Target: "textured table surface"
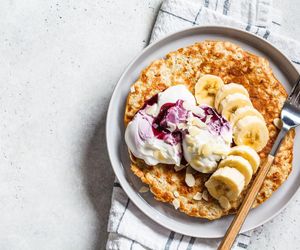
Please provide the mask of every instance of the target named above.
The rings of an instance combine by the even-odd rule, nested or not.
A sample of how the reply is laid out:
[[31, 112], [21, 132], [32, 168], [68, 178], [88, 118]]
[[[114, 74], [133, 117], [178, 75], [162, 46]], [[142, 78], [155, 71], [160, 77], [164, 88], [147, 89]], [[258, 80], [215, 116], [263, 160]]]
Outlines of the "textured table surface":
[[[0, 4], [0, 94], [0, 222], [0, 249], [64, 249], [80, 250], [93, 249], [104, 249], [107, 235], [106, 231], [107, 217], [110, 205], [113, 176], [106, 150], [104, 126], [108, 102], [114, 86], [123, 70], [129, 62], [146, 44], [161, 0], [142, 1], [138, 0], [119, 1], [115, 0], [58, 1], [46, 0], [16, 1], [2, 0]], [[250, 249], [300, 249], [300, 193], [278, 217], [255, 232]], [[300, 2], [296, 0], [288, 1], [274, 0], [276, 5], [284, 12], [284, 34], [296, 39], [300, 38], [300, 17], [298, 13]]]

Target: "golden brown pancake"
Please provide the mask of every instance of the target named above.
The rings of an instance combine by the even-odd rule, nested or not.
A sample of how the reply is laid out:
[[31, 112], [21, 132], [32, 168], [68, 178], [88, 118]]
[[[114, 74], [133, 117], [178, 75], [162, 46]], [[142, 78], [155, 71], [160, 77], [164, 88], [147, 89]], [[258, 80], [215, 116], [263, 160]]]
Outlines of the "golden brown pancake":
[[[142, 71], [137, 81], [132, 85], [128, 96], [124, 119], [125, 125], [129, 123], [137, 111], [143, 106], [146, 101], [156, 94], [173, 85], [184, 84], [193, 94], [195, 85], [201, 74], [212, 74], [221, 77], [225, 84], [233, 82], [242, 84], [248, 91], [254, 107], [264, 116], [269, 132], [270, 138], [267, 145], [259, 154], [263, 162], [266, 158], [280, 130], [273, 123], [274, 119], [280, 117], [280, 112], [287, 95], [285, 89], [275, 77], [266, 59], [249, 53], [233, 43], [222, 41], [203, 41], [167, 54], [165, 58], [154, 61]], [[207, 192], [204, 184], [210, 174], [195, 173], [196, 184], [192, 187], [188, 187], [185, 182], [185, 170], [176, 172], [172, 165], [159, 164], [155, 166], [147, 166], [143, 160], [131, 157], [131, 169], [144, 183], [148, 184], [156, 200], [172, 203], [175, 198], [180, 201], [180, 211], [192, 216], [213, 220], [230, 213], [235, 213], [244, 197], [246, 190], [242, 192], [239, 199], [229, 211], [224, 210], [215, 199], [208, 195], [208, 199], [203, 199], [199, 201], [194, 200], [193, 196], [198, 192]], [[255, 207], [267, 200], [272, 194], [287, 178], [292, 168], [294, 131], [290, 131], [286, 137], [264, 182], [254, 204]], [[175, 191], [179, 192], [179, 197], [174, 196]]]

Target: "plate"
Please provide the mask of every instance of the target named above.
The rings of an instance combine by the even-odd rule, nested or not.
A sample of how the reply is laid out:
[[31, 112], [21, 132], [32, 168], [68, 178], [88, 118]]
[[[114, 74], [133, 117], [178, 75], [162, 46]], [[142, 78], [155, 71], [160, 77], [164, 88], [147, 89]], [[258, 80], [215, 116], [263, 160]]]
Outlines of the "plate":
[[[172, 34], [156, 42], [149, 46], [140, 53], [126, 69], [116, 86], [111, 99], [108, 110], [106, 124], [106, 135], [108, 151], [111, 163], [114, 171], [122, 187], [134, 204], [145, 214], [159, 224], [178, 233], [194, 237], [209, 238], [214, 238], [223, 237], [234, 216], [226, 216], [220, 219], [212, 221], [191, 217], [174, 209], [174, 207], [168, 204], [156, 201], [151, 193], [141, 194], [138, 191], [142, 185], [141, 181], [130, 171], [130, 162], [126, 145], [124, 139], [124, 125], [123, 121], [124, 109], [127, 95], [130, 90], [130, 85], [136, 81], [141, 71], [153, 61], [163, 57], [170, 52], [206, 39], [215, 40], [227, 40], [239, 45], [244, 49], [257, 55], [262, 56], [268, 59], [276, 77], [283, 84], [288, 92], [291, 88], [290, 83], [295, 83], [299, 75], [296, 69], [288, 59], [277, 49], [269, 43], [261, 38], [248, 32], [228, 27], [214, 26], [203, 26], [188, 29]], [[288, 179], [267, 201], [257, 208], [251, 210], [241, 230], [243, 232], [253, 229], [268, 221], [275, 216], [286, 206], [298, 189], [300, 184], [300, 168], [294, 167]], [[293, 164], [295, 166], [300, 164], [300, 154], [295, 154]], [[295, 148], [300, 148], [300, 137], [295, 137]]]

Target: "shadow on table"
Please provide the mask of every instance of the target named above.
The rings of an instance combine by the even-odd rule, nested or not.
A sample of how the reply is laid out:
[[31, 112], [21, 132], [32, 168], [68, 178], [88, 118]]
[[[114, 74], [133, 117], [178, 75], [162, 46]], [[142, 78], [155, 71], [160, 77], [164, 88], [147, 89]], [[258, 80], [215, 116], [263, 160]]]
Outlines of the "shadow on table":
[[105, 249], [108, 234], [107, 233], [107, 225], [108, 217], [111, 201], [111, 196], [114, 177], [113, 171], [111, 167], [107, 152], [105, 136], [105, 130], [106, 108], [99, 118], [98, 122], [93, 134], [89, 140], [84, 154], [82, 166], [81, 166], [83, 175], [84, 183], [87, 194], [94, 209], [97, 214], [97, 226], [95, 236], [94, 250]]
[[[83, 160], [82, 166], [81, 166], [83, 175], [86, 192], [94, 209], [97, 214], [97, 222], [98, 224], [96, 234], [96, 239], [93, 250], [105, 249], [108, 234], [107, 231], [107, 226], [108, 218], [111, 202], [111, 197], [114, 179], [115, 178], [109, 159], [106, 145], [105, 132], [105, 124], [107, 107], [103, 107], [104, 112], [100, 116], [96, 127], [92, 136], [88, 141]], [[158, 7], [155, 14], [154, 13], [150, 31], [152, 30], [155, 23], [156, 17], [160, 7]], [[146, 39], [148, 45], [151, 35], [151, 31]]]

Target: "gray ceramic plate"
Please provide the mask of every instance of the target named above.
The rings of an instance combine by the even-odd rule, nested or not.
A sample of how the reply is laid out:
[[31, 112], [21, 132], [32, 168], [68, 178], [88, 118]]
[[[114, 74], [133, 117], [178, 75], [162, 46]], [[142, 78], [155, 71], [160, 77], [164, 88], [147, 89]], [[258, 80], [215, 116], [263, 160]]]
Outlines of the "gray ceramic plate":
[[[188, 29], [172, 34], [157, 42], [149, 46], [139, 54], [127, 68], [121, 77], [115, 89], [111, 99], [108, 111], [106, 125], [106, 136], [109, 155], [113, 169], [123, 188], [133, 203], [142, 211], [153, 220], [165, 227], [176, 232], [190, 236], [206, 238], [215, 238], [223, 236], [233, 217], [234, 216], [227, 216], [218, 220], [212, 221], [190, 217], [176, 210], [170, 205], [156, 201], [150, 193], [140, 194], [138, 191], [142, 185], [140, 180], [131, 173], [127, 148], [125, 144], [124, 137], [123, 115], [126, 98], [132, 83], [136, 81], [142, 69], [149, 65], [153, 60], [164, 57], [167, 53], [206, 39], [214, 39], [230, 41], [255, 54], [263, 56], [269, 60], [274, 73], [280, 82], [284, 84], [285, 88], [289, 91], [291, 87], [290, 84], [294, 83], [299, 75], [297, 71], [290, 61], [279, 51], [268, 42], [254, 35], [244, 31], [227, 27], [213, 26], [205, 26]], [[250, 212], [244, 225], [241, 231], [247, 231], [256, 227], [268, 221], [280, 212], [287, 204], [296, 192], [300, 183], [300, 168], [294, 167], [292, 172], [288, 179], [272, 197], [263, 204]], [[294, 166], [300, 165], [300, 154], [295, 154]], [[295, 139], [295, 148], [300, 148], [300, 136]]]

